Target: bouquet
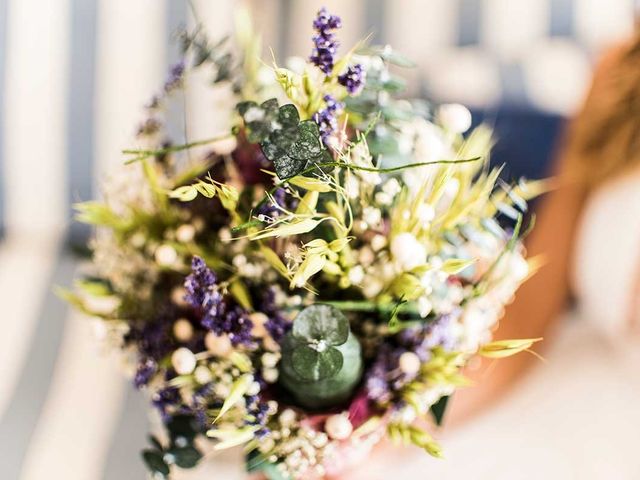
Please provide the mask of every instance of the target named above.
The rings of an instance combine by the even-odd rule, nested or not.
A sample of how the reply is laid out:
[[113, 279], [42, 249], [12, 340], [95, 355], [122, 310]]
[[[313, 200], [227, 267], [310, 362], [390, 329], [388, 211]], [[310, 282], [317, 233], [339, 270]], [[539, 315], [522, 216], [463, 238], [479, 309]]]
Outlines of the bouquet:
[[[285, 67], [258, 62], [259, 40], [242, 21], [234, 40], [211, 41], [202, 29], [180, 32], [183, 60], [173, 66], [160, 94], [152, 97], [138, 131], [138, 147], [124, 152], [127, 158], [122, 174], [107, 181], [103, 201], [78, 204], [79, 220], [97, 226], [91, 245], [93, 260], [89, 273], [62, 295], [88, 315], [99, 318], [104, 338], [124, 355], [136, 387], [144, 391], [166, 427], [141, 454], [156, 478], [168, 477], [172, 468], [192, 468], [211, 452], [243, 445], [248, 470], [275, 479], [321, 478], [350, 466], [383, 438], [416, 445], [435, 457], [442, 453], [429, 430], [442, 419], [449, 396], [468, 381], [461, 371], [475, 355], [496, 358], [527, 350], [536, 339], [491, 342], [492, 330], [529, 270], [521, 242], [527, 200], [541, 191], [539, 183], [505, 183], [487, 162], [493, 136], [485, 125], [470, 132], [471, 114], [457, 103], [439, 106], [400, 97], [405, 83], [396, 72], [413, 64], [390, 48], [361, 44], [338, 57], [339, 18], [322, 8], [313, 22], [313, 45], [310, 60], [291, 59]], [[229, 120], [229, 130], [202, 140], [183, 144], [170, 141], [165, 112], [196, 69], [210, 73], [212, 88], [227, 89], [232, 108], [218, 112]]]

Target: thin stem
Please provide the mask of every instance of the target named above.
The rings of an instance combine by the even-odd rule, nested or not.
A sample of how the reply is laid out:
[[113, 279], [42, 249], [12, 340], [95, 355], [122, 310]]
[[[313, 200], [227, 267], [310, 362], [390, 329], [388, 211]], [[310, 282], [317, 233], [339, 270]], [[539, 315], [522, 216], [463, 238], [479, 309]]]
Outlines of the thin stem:
[[159, 149], [154, 150], [134, 149], [126, 149], [122, 151], [123, 154], [130, 155], [135, 155], [137, 156], [126, 161], [125, 164], [129, 164], [146, 159], [151, 156], [180, 151], [187, 150], [194, 147], [205, 145], [232, 137], [233, 133], [228, 133], [207, 139], [192, 142], [180, 145], [174, 145]]
[[325, 167], [341, 167], [354, 170], [364, 171], [378, 173], [391, 173], [411, 168], [434, 165], [459, 164], [473, 162], [480, 160], [483, 157], [475, 157], [470, 159], [450, 160], [441, 160], [408, 164], [396, 167], [388, 168], [365, 167], [351, 164], [344, 162], [329, 162], [316, 164], [299, 172], [296, 176], [300, 176], [318, 169]]

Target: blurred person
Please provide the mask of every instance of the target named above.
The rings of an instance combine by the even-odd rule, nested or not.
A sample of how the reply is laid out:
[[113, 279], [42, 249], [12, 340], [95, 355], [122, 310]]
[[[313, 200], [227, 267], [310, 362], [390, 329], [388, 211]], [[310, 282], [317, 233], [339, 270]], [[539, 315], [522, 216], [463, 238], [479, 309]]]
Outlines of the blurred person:
[[[580, 112], [568, 127], [563, 146], [554, 169], [553, 189], [540, 204], [537, 224], [528, 242], [529, 257], [540, 256], [544, 265], [522, 286], [497, 330], [497, 339], [545, 337], [541, 351], [546, 360], [540, 363], [533, 355], [517, 355], [494, 364], [490, 359], [467, 374], [479, 384], [456, 393], [440, 436], [446, 460], [435, 460], [413, 450], [380, 446], [365, 464], [340, 478], [373, 480], [401, 476], [408, 479], [428, 478], [519, 479], [640, 479], [640, 457], [635, 453], [640, 440], [640, 231], [640, 30], [631, 41], [606, 53], [596, 69], [590, 91]], [[504, 391], [518, 384], [507, 396]], [[574, 306], [564, 313], [573, 298]]]

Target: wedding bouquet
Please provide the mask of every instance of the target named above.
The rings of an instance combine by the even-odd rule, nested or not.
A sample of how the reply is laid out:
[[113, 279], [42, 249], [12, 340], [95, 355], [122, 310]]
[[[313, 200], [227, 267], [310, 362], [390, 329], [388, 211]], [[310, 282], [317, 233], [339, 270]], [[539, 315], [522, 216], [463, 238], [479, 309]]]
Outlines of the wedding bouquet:
[[[172, 467], [192, 468], [210, 452], [243, 445], [248, 468], [274, 479], [320, 478], [350, 466], [385, 436], [423, 448], [433, 456], [442, 454], [428, 429], [441, 421], [448, 396], [468, 382], [461, 371], [475, 354], [495, 359], [528, 349], [536, 339], [491, 342], [491, 333], [519, 284], [530, 273], [520, 240], [526, 201], [541, 190], [538, 183], [505, 184], [487, 160], [492, 141], [490, 130], [482, 125], [465, 136], [472, 118], [464, 106], [451, 104], [436, 108], [425, 102], [399, 99], [405, 83], [393, 71], [412, 65], [391, 49], [360, 45], [338, 58], [339, 18], [321, 9], [313, 23], [313, 48], [309, 61], [291, 59], [287, 68], [258, 62], [259, 40], [240, 24], [234, 46], [227, 39], [214, 43], [200, 29], [179, 34], [184, 60], [173, 66], [160, 94], [153, 97], [138, 131], [139, 148], [128, 150], [124, 174], [106, 183], [104, 201], [79, 204], [79, 220], [98, 226], [92, 244], [92, 271], [63, 296], [87, 314], [99, 318], [103, 337], [123, 352], [137, 388], [144, 390], [166, 427], [143, 453], [144, 461], [159, 479], [168, 476]], [[219, 113], [229, 119], [229, 130], [213, 138], [182, 144], [170, 142], [163, 113], [195, 69], [211, 73], [212, 88], [225, 89], [233, 107]]]

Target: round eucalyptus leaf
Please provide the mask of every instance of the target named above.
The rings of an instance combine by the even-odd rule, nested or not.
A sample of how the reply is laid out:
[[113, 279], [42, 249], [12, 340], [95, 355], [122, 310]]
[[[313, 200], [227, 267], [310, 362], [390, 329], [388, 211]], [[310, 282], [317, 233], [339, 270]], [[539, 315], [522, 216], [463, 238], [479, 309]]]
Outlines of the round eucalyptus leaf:
[[147, 449], [142, 452], [142, 456], [145, 463], [151, 472], [167, 477], [170, 471], [169, 467], [166, 463], [163, 458], [163, 454], [161, 451], [153, 449]]
[[294, 320], [292, 331], [293, 337], [298, 341], [309, 344], [309, 343], [322, 341], [328, 346], [336, 346], [344, 344], [347, 340], [349, 336], [349, 323], [347, 319], [339, 309], [329, 305], [317, 304], [308, 307], [301, 311]]
[[202, 455], [197, 449], [192, 446], [187, 446], [185, 447], [177, 448], [173, 448], [167, 452], [174, 456], [176, 465], [181, 468], [191, 468], [195, 467], [202, 457]]
[[342, 353], [333, 347], [329, 347], [325, 350], [319, 351], [307, 345], [302, 345], [295, 348], [292, 353], [293, 368], [300, 377], [307, 381], [318, 381], [333, 377], [341, 370], [344, 361]]
[[306, 160], [302, 160], [294, 159], [285, 154], [277, 158], [273, 159], [274, 168], [278, 177], [282, 180], [294, 177], [295, 176], [305, 169], [307, 162]]
[[278, 117], [279, 122], [285, 127], [294, 127], [298, 125], [300, 119], [297, 108], [292, 104], [285, 104], [280, 107]]
[[312, 121], [305, 121], [298, 126], [298, 137], [293, 145], [291, 146], [289, 154], [294, 158], [309, 159], [318, 156], [322, 150], [322, 146], [319, 139], [319, 132], [316, 124]]

